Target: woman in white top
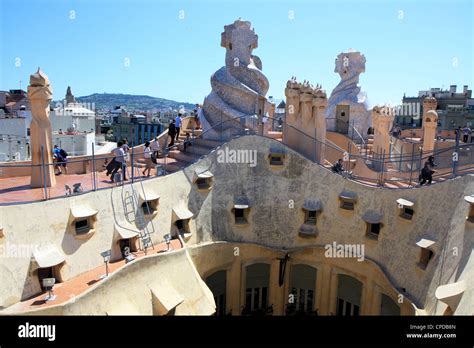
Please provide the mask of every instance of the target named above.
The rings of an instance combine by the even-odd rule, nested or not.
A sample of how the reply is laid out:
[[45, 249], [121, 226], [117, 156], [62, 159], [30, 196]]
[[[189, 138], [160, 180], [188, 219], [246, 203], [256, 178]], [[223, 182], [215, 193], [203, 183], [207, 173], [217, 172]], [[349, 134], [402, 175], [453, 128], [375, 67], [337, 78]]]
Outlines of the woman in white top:
[[[152, 156], [152, 151], [150, 148], [150, 142], [148, 141], [146, 141], [144, 145], [144, 157], [146, 166], [142, 174], [145, 175], [148, 177], [150, 176], [151, 169], [153, 168], [153, 163], [151, 158]], [[146, 175], [146, 173], [148, 170], [148, 174]]]
[[197, 108], [195, 122], [196, 120], [196, 129], [200, 129], [201, 127], [201, 121], [203, 117], [202, 113], [202, 106], [200, 104], [196, 104]]
[[160, 147], [159, 141], [157, 136], [155, 139], [152, 144], [151, 142], [150, 148], [151, 150], [154, 154], [156, 158], [158, 158]]

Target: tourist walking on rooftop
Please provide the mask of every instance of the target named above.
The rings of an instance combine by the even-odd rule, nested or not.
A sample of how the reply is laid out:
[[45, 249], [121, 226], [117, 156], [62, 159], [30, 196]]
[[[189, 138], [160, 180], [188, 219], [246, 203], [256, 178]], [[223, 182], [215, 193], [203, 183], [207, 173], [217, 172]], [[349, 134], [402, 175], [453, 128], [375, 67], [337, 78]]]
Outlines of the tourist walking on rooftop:
[[[148, 177], [150, 176], [151, 169], [152, 169], [154, 165], [153, 166], [152, 155], [152, 151], [150, 147], [150, 142], [146, 141], [144, 145], [144, 157], [146, 166], [142, 174]], [[146, 173], [148, 170], [148, 174], [146, 175]]]
[[160, 147], [159, 141], [157, 136], [156, 138], [155, 136], [155, 140], [151, 143], [150, 148], [155, 158], [158, 158]]
[[399, 138], [401, 134], [401, 129], [399, 125], [397, 124], [395, 124], [394, 128], [393, 126], [393, 131], [392, 133], [394, 137]]
[[455, 139], [457, 145], [460, 140], [461, 132], [461, 128], [460, 126], [456, 128], [455, 131]]
[[432, 168], [436, 167], [437, 165], [434, 161], [434, 156], [432, 155], [431, 154], [428, 158], [427, 162], [425, 162], [429, 164], [428, 165]]
[[170, 147], [174, 145], [174, 141], [176, 133], [175, 120], [172, 120], [170, 123], [168, 130], [168, 135], [171, 139], [170, 143], [169, 143], [168, 147]]
[[471, 131], [469, 127], [465, 126], [463, 130], [463, 142], [466, 143], [468, 142], [469, 135], [471, 134]]
[[196, 129], [200, 129], [201, 127], [202, 112], [202, 108], [200, 104], [196, 104], [196, 113], [195, 117]]
[[114, 167], [111, 173], [111, 181], [114, 182], [114, 177], [120, 168], [122, 171], [123, 180], [128, 180], [126, 177], [126, 170], [125, 153], [123, 149], [123, 144], [120, 140], [117, 144], [117, 148], [115, 148], [112, 152], [115, 156], [113, 160], [114, 162]]
[[421, 172], [419, 179], [420, 186], [421, 186], [425, 183], [428, 182], [428, 184], [431, 184], [433, 179], [432, 176], [436, 171], [431, 167], [429, 161], [427, 161], [426, 163], [425, 161], [424, 167]]
[[282, 131], [282, 127], [283, 123], [282, 117], [280, 116], [277, 122], [278, 125], [277, 128], [278, 131]]
[[125, 154], [125, 162], [129, 160], [129, 155], [130, 147], [129, 147], [127, 138], [125, 138], [122, 140], [123, 146], [122, 144], [122, 148]]
[[178, 114], [175, 119], [176, 137], [176, 141], [180, 140], [179, 139], [180, 132], [182, 121], [181, 113], [178, 113]]
[[58, 175], [62, 174], [62, 172], [61, 168], [62, 166], [64, 170], [67, 175], [67, 157], [68, 155], [66, 151], [56, 145], [54, 145], [53, 152], [53, 158], [56, 163], [55, 168], [59, 171], [55, 174]]

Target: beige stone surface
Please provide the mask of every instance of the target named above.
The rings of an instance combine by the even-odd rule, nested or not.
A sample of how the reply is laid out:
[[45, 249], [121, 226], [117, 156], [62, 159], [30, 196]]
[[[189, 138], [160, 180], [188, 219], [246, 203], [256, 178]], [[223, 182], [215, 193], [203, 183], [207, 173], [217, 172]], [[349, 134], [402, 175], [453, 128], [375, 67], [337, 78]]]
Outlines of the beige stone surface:
[[327, 99], [325, 91], [319, 85], [313, 86], [307, 81], [299, 82], [294, 77], [287, 82], [287, 86], [285, 90], [286, 100], [286, 125], [283, 132], [283, 140], [289, 147], [303, 154], [308, 158], [315, 160], [317, 163], [324, 164], [325, 155], [326, 127], [326, 121], [325, 117], [327, 104]]
[[372, 125], [374, 129], [374, 143], [373, 150], [376, 156], [388, 156], [390, 153], [390, 130], [392, 126], [395, 115], [393, 108], [385, 107], [379, 107], [377, 106], [372, 109]]
[[[464, 280], [466, 287], [455, 314], [471, 314], [474, 302], [474, 260], [471, 254], [474, 241], [473, 225], [465, 219], [470, 206], [462, 197], [474, 194], [474, 177], [470, 175], [448, 180], [440, 184], [408, 190], [391, 190], [369, 187], [347, 180], [287, 149], [284, 166], [276, 170], [268, 164], [268, 155], [272, 147], [285, 145], [273, 140], [255, 136], [246, 136], [231, 141], [223, 146], [234, 150], [257, 149], [257, 166], [253, 167], [243, 163], [218, 163], [214, 152], [182, 171], [143, 182], [144, 186], [160, 196], [158, 212], [151, 221], [156, 232], [151, 236], [155, 242], [162, 241], [164, 234], [173, 231], [173, 208], [181, 204], [193, 213], [189, 228], [193, 234], [187, 245], [224, 241], [258, 245], [279, 250], [302, 249], [302, 253], [334, 242], [365, 245], [365, 261], [378, 266], [393, 288], [391, 293], [400, 292], [416, 306], [431, 314], [441, 314], [446, 307], [435, 298], [437, 286]], [[100, 252], [115, 246], [115, 220], [124, 215], [122, 201], [130, 185], [67, 198], [12, 206], [0, 206], [0, 214], [5, 236], [0, 239], [0, 245], [6, 248], [9, 244], [32, 246], [53, 244], [65, 254], [64, 280], [104, 264]], [[5, 257], [0, 260], [0, 306], [5, 307], [39, 292], [39, 283], [31, 269], [31, 252], [21, 257]], [[75, 239], [69, 222], [70, 207], [75, 205], [86, 205], [98, 211], [95, 233], [87, 240]], [[306, 198], [318, 198], [323, 208], [317, 219], [318, 236], [314, 238], [300, 238], [298, 231], [304, 220], [303, 206]], [[362, 218], [367, 211], [383, 211], [383, 226], [377, 241], [366, 238], [366, 225]], [[247, 225], [235, 225], [232, 213], [235, 197], [246, 196], [250, 207]], [[416, 244], [421, 238], [439, 241], [434, 245], [434, 257], [423, 271], [418, 265], [420, 248]], [[213, 188], [205, 192], [199, 191], [193, 182], [196, 168], [205, 168], [213, 173]], [[137, 276], [149, 279], [149, 272], [142, 276], [137, 268], [154, 269], [155, 263], [151, 257], [145, 263], [127, 266], [130, 272], [121, 284], [127, 289]], [[170, 263], [160, 256], [156, 260], [156, 272], [165, 272], [161, 275], [173, 280], [180, 268], [172, 268], [172, 262], [181, 263], [169, 254]], [[416, 203], [414, 218], [409, 221], [401, 219], [397, 202], [399, 197]], [[67, 313], [94, 312], [92, 303], [103, 299], [106, 293], [121, 290], [117, 287], [95, 292], [96, 299], [86, 306], [71, 306]], [[341, 192], [352, 192], [358, 196], [354, 211], [345, 211], [339, 208]], [[151, 313], [151, 291], [147, 288], [136, 292], [138, 298], [144, 295], [147, 301], [132, 304], [141, 313]], [[344, 260], [344, 269], [357, 275], [362, 263], [352, 260]], [[329, 289], [322, 287], [321, 292], [331, 301], [320, 305], [330, 314], [333, 303]], [[224, 267], [219, 254], [214, 254], [214, 271]], [[321, 262], [321, 273], [331, 274], [329, 262]], [[366, 282], [368, 288], [383, 285], [381, 281]], [[195, 262], [201, 277], [206, 277], [200, 264]], [[232, 308], [237, 308], [240, 303], [234, 298]], [[279, 293], [274, 299], [276, 305], [283, 294]], [[206, 309], [193, 307], [182, 312]], [[230, 268], [239, 268], [238, 264], [230, 264]]]
[[[163, 315], [165, 310], [164, 305], [170, 306], [175, 309], [175, 315], [212, 315], [216, 309], [212, 294], [199, 277], [185, 250], [174, 251], [174, 252], [150, 255], [136, 260], [128, 264], [82, 294], [61, 305], [48, 307], [43, 309], [26, 312], [27, 314], [44, 315], [86, 315], [90, 314], [103, 315], [119, 315], [123, 314], [144, 315]], [[161, 306], [157, 306], [157, 298], [162, 300]], [[175, 293], [170, 295], [170, 286]]]
[[435, 98], [431, 97], [428, 97], [423, 100], [423, 122], [422, 126], [423, 132], [423, 151], [427, 154], [431, 153], [434, 149], [435, 145], [435, 140], [437, 135], [437, 131], [438, 115], [436, 111], [437, 102]]
[[30, 143], [32, 163], [33, 167], [31, 171], [31, 187], [41, 187], [45, 185], [50, 187], [55, 185], [54, 166], [46, 166], [44, 171], [41, 169], [43, 164], [52, 163], [52, 133], [51, 124], [49, 119], [50, 107], [50, 102], [52, 99], [52, 89], [48, 78], [39, 68], [36, 73], [30, 76], [30, 84], [28, 87], [28, 97], [31, 107], [32, 120], [30, 128]]

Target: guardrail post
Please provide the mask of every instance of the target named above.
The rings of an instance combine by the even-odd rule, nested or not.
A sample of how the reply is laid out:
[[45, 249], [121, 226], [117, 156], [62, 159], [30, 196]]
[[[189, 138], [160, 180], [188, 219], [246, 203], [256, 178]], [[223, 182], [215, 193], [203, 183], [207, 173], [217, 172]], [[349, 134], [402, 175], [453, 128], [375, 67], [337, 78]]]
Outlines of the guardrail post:
[[318, 145], [317, 134], [317, 130], [315, 127], [314, 132], [314, 162], [317, 163], [317, 161], [318, 155], [317, 157]]
[[456, 141], [455, 150], [453, 154], [452, 153], [453, 169], [453, 177], [456, 177], [457, 168], [459, 159], [459, 146], [460, 132], [458, 132], [458, 134], [456, 137]]
[[93, 190], [96, 191], [96, 185], [97, 187], [96, 180], [96, 175], [95, 158], [95, 145], [93, 141], [92, 143], [92, 164], [93, 182]]
[[348, 147], [348, 169], [349, 169], [348, 171], [350, 172], [352, 168], [351, 167], [351, 158], [352, 144], [353, 143], [349, 142]]
[[381, 171], [380, 182], [380, 183], [383, 188], [384, 185], [384, 174], [385, 160], [386, 152], [384, 148], [382, 155]]
[[410, 171], [410, 186], [411, 184], [413, 175], [414, 167], [413, 169], [414, 161], [414, 143], [412, 143], [412, 155]]
[[133, 185], [134, 181], [134, 146], [132, 145], [131, 162], [131, 182]]
[[423, 168], [422, 165], [423, 149], [421, 149], [423, 148], [419, 149], [420, 156], [419, 157], [419, 165], [418, 170], [421, 170]]
[[369, 154], [368, 153], [368, 139], [367, 142], [364, 144], [365, 148], [365, 161], [369, 160], [368, 159]]
[[351, 137], [351, 140], [354, 141], [354, 120], [350, 121], [352, 122]]
[[[195, 129], [195, 125], [193, 124], [191, 137], [192, 153], [194, 156], [194, 145]], [[183, 145], [184, 147], [184, 144]]]
[[400, 154], [399, 167], [399, 171], [401, 171], [402, 160], [403, 156], [402, 158], [403, 152], [403, 145], [402, 143]]
[[46, 176], [47, 178], [46, 171], [44, 157], [44, 148], [42, 144], [41, 147], [41, 152], [42, 168], [43, 174], [44, 192], [44, 197], [46, 201], [48, 198], [47, 193], [47, 189]]

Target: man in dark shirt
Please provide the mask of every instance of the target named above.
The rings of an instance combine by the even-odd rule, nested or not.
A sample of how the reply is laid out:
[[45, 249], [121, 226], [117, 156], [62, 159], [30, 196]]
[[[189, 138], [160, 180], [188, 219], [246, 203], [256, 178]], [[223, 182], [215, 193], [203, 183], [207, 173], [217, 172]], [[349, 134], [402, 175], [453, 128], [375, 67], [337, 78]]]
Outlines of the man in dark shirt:
[[433, 179], [432, 176], [436, 171], [432, 167], [436, 165], [434, 162], [434, 158], [435, 157], [431, 156], [429, 157], [433, 157], [431, 160], [431, 158], [427, 161], [425, 162], [424, 167], [421, 171], [419, 178], [420, 187], [421, 186], [426, 183], [431, 184]]
[[172, 120], [170, 124], [169, 125], [168, 131], [168, 135], [171, 139], [171, 141], [168, 146], [170, 147], [174, 145], [174, 140], [176, 135], [176, 131], [175, 120]]
[[333, 172], [338, 173], [342, 173], [344, 171], [343, 164], [343, 160], [341, 159], [339, 159], [333, 166], [332, 168]]

